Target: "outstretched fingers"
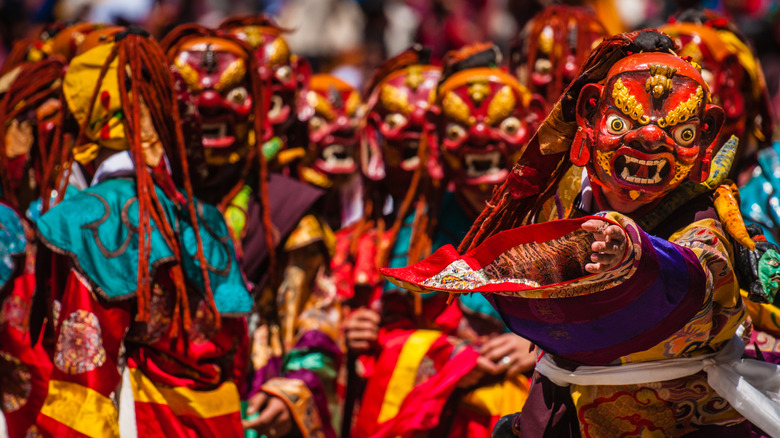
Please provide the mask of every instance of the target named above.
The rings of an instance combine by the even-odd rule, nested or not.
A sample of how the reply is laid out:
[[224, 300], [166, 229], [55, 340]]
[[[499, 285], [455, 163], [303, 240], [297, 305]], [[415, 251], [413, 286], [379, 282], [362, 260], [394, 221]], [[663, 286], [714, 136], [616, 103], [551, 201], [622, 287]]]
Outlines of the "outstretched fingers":
[[594, 242], [590, 245], [593, 252], [590, 257], [592, 263], [588, 263], [584, 266], [586, 271], [592, 273], [601, 273], [613, 268], [623, 259], [627, 250], [627, 237], [622, 227], [602, 220], [592, 219], [583, 223], [581, 228], [594, 236]]

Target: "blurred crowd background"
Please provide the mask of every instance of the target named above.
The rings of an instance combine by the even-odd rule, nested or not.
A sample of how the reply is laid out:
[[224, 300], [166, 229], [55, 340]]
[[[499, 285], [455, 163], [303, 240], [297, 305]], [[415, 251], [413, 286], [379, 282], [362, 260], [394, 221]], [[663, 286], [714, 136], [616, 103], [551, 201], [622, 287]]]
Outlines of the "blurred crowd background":
[[[15, 39], [39, 35], [46, 23], [80, 21], [141, 25], [159, 39], [180, 23], [195, 22], [208, 26], [216, 26], [226, 17], [237, 14], [268, 13], [276, 16], [280, 24], [291, 31], [288, 40], [294, 52], [310, 59], [315, 72], [331, 72], [358, 87], [381, 61], [400, 52], [415, 42], [431, 46], [435, 57], [441, 57], [446, 51], [479, 41], [493, 41], [506, 53], [526, 22], [551, 1], [544, 0], [197, 0], [0, 0], [1, 62]], [[780, 109], [780, 19], [777, 0], [584, 0], [567, 3], [591, 5], [611, 33], [618, 33], [635, 29], [659, 26], [680, 7], [701, 6], [716, 10], [733, 21], [752, 42], [765, 70], [770, 94], [776, 109]]]

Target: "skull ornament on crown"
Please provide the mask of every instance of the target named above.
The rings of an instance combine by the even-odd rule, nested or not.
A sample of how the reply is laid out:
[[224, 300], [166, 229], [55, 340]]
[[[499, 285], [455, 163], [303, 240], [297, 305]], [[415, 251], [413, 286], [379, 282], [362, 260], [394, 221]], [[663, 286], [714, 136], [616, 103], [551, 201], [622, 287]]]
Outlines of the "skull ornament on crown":
[[268, 16], [254, 16], [229, 18], [220, 25], [220, 29], [228, 32], [249, 45], [254, 51], [257, 62], [259, 75], [268, 90], [269, 97], [267, 118], [276, 136], [287, 137], [294, 124], [297, 110], [305, 105], [299, 105], [298, 100], [305, 95], [305, 88], [311, 73], [307, 62], [292, 54], [283, 34], [289, 31], [280, 27]]
[[430, 144], [437, 144], [445, 177], [455, 185], [456, 192], [475, 213], [484, 208], [484, 202], [490, 198], [494, 186], [503, 183], [509, 172], [509, 168], [518, 158], [524, 145], [529, 141], [543, 116], [543, 104], [540, 98], [533, 95], [512, 76], [496, 66], [500, 63], [500, 54], [492, 44], [476, 44], [448, 54], [432, 111], [435, 120], [434, 135]]
[[711, 104], [708, 86], [695, 66], [676, 56], [665, 53], [641, 53], [628, 56], [614, 64], [608, 73], [603, 85], [592, 83], [584, 86], [577, 102], [577, 118], [579, 130], [572, 145], [571, 158], [574, 164], [586, 167], [598, 202], [605, 208], [610, 208], [626, 213], [632, 212], [643, 206], [653, 205], [687, 178], [700, 183], [708, 176], [710, 160], [723, 119], [723, 110]]
[[360, 94], [354, 87], [331, 75], [319, 74], [311, 77], [306, 99], [309, 106], [314, 109], [314, 114], [309, 120], [308, 131], [309, 143], [300, 170], [302, 178], [313, 184], [325, 187], [338, 186], [348, 182], [358, 169], [358, 158], [359, 138], [358, 127], [362, 112]]
[[568, 84], [576, 78], [577, 73], [593, 48], [608, 34], [595, 13], [590, 8], [564, 5], [553, 5], [547, 7], [528, 22], [511, 51], [510, 60], [510, 70], [517, 75], [521, 83], [525, 85], [534, 93], [541, 94], [550, 106], [555, 103]]
[[711, 10], [686, 10], [670, 19], [670, 23], [660, 29], [676, 40], [676, 44], [681, 48], [679, 55], [684, 58], [688, 57], [701, 66], [702, 76], [709, 86], [714, 104], [722, 107], [725, 113], [725, 120], [721, 135], [721, 144], [733, 135], [740, 139], [740, 149], [744, 151], [749, 145], [749, 136], [755, 136], [760, 142], [772, 137], [772, 116], [768, 99], [766, 85], [761, 66], [744, 39], [740, 36], [735, 27], [724, 18]]
[[429, 64], [429, 52], [421, 48], [412, 48], [389, 60], [379, 68], [369, 87], [366, 111], [366, 124], [363, 131], [365, 148], [361, 154], [364, 174], [373, 181], [379, 181], [387, 177], [388, 187], [397, 199], [402, 198], [408, 188], [415, 170], [419, 167], [420, 160], [418, 152], [426, 120], [426, 113], [434, 96], [435, 90], [441, 76], [441, 68]]

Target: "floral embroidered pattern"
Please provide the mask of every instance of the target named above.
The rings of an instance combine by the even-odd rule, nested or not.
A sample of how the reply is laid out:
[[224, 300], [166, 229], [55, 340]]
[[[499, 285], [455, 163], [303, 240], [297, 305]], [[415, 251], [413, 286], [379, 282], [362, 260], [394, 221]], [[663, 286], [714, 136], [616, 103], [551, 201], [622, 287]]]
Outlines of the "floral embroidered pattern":
[[661, 382], [655, 382], [643, 385], [600, 385], [585, 387], [576, 385], [573, 389], [582, 393], [577, 402], [578, 415], [583, 436], [611, 436], [618, 437], [653, 436], [680, 436], [699, 430], [704, 426], [732, 426], [741, 422], [743, 418], [721, 397], [709, 388], [704, 372], [683, 378]]
[[0, 312], [0, 324], [7, 324], [17, 330], [22, 332], [26, 332], [29, 313], [29, 303], [17, 295], [10, 295], [5, 301]]
[[62, 371], [69, 374], [80, 374], [94, 370], [104, 364], [106, 359], [106, 352], [103, 346], [100, 324], [96, 315], [86, 310], [77, 310], [69, 315], [62, 323], [54, 357], [54, 365]]

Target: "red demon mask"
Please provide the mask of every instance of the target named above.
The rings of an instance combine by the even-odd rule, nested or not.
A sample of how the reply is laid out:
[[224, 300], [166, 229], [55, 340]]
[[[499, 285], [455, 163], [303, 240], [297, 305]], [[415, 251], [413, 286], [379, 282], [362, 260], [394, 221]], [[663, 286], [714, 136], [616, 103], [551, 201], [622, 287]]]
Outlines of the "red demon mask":
[[411, 65], [392, 72], [375, 85], [368, 99], [365, 130], [367, 151], [363, 154], [365, 175], [376, 182], [386, 177], [391, 188], [399, 188], [401, 197], [408, 187], [413, 173], [419, 166], [418, 150], [426, 121], [426, 114], [441, 75], [441, 68], [429, 65]]
[[[358, 149], [359, 141], [358, 130], [361, 108], [361, 100], [358, 90], [332, 75], [320, 74], [312, 76], [306, 98], [308, 104], [314, 111], [314, 115], [309, 119], [308, 132], [309, 143], [302, 167], [313, 170], [319, 175], [324, 177], [331, 183], [339, 184], [348, 181], [358, 169]], [[323, 185], [311, 177], [310, 172], [304, 171], [303, 177], [313, 183]]]
[[574, 164], [587, 166], [588, 175], [597, 186], [597, 196], [602, 194], [611, 208], [627, 213], [659, 200], [688, 177], [697, 182], [703, 181], [709, 173], [709, 160], [723, 120], [723, 111], [717, 106], [709, 105], [710, 97], [707, 84], [693, 65], [674, 55], [662, 53], [640, 53], [623, 58], [611, 68], [603, 85], [589, 84], [581, 91], [577, 104], [577, 116], [580, 131], [572, 146], [571, 155]]
[[[724, 142], [734, 134], [745, 143], [745, 134], [755, 134], [761, 141], [771, 137], [771, 114], [766, 103], [766, 85], [760, 65], [747, 44], [733, 29], [725, 19], [707, 11], [697, 11], [707, 15], [701, 19], [710, 18], [700, 24], [683, 21], [687, 14], [683, 14], [679, 20], [660, 29], [676, 40], [676, 44], [681, 48], [679, 55], [684, 58], [688, 57], [701, 66], [702, 76], [709, 86], [714, 104], [722, 107], [725, 113], [725, 119], [721, 137]], [[760, 115], [760, 120], [755, 119]]]
[[292, 54], [286, 41], [282, 36], [286, 31], [267, 18], [262, 16], [227, 21], [220, 27], [250, 45], [254, 49], [259, 71], [259, 75], [269, 90], [270, 100], [267, 104], [268, 108], [267, 117], [275, 135], [284, 136], [294, 123], [297, 109], [303, 106], [297, 101], [305, 95], [305, 87], [311, 74], [308, 62]]
[[195, 37], [186, 40], [175, 48], [174, 52], [168, 55], [192, 95], [192, 100], [197, 108], [202, 120], [202, 130], [205, 159], [208, 164], [217, 166], [236, 163], [246, 156], [250, 147], [250, 116], [254, 102], [250, 89], [246, 60], [247, 52], [233, 41], [217, 37]]
[[[531, 138], [543, 116], [543, 104], [539, 98], [534, 96], [512, 76], [496, 67], [475, 67], [460, 70], [440, 82], [433, 112], [437, 113], [435, 127], [435, 139], [431, 139], [431, 144], [438, 144], [446, 178], [454, 183], [458, 194], [467, 198], [470, 205], [479, 211], [484, 201], [489, 198], [495, 185], [503, 183], [507, 176], [511, 165], [518, 159], [522, 149]], [[492, 49], [488, 48], [477, 55], [490, 54]]]
[[521, 83], [525, 85], [534, 93], [541, 95], [551, 105], [557, 101], [563, 91], [576, 77], [577, 73], [593, 48], [608, 34], [593, 10], [589, 8], [561, 5], [554, 5], [546, 8], [534, 17], [525, 27], [517, 44], [513, 47], [510, 63], [511, 70], [517, 74]]

